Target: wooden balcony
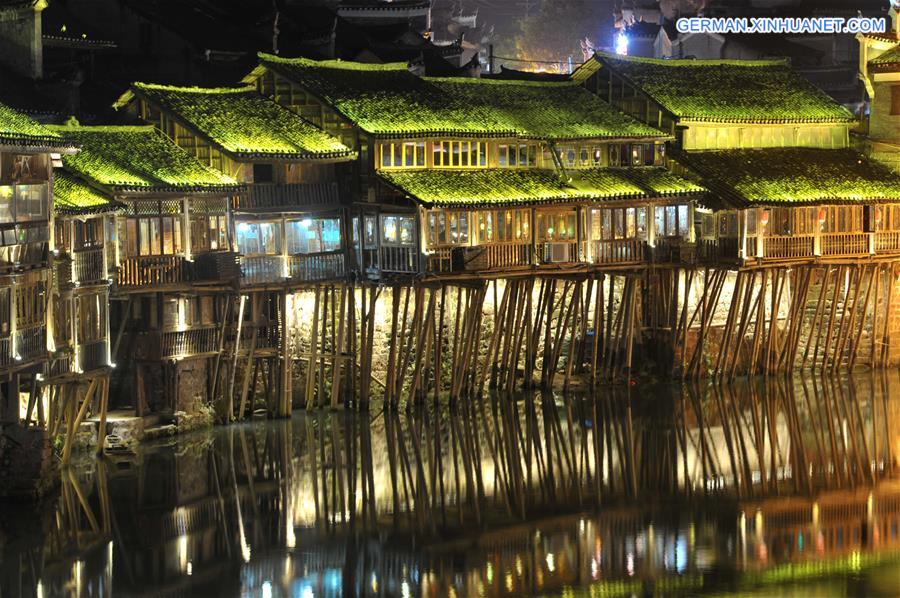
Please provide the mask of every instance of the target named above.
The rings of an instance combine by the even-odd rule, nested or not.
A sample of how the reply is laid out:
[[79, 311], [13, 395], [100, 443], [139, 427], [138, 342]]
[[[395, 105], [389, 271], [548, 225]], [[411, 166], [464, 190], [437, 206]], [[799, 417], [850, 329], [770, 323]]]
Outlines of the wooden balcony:
[[579, 261], [577, 242], [573, 241], [571, 242], [543, 242], [538, 244], [538, 254], [540, 258], [540, 264], [545, 265], [567, 263], [573, 263]]
[[439, 248], [433, 251], [428, 257], [428, 271], [436, 273], [467, 272], [474, 272], [526, 268], [533, 265], [533, 246], [529, 243], [503, 243], [471, 247]]
[[338, 207], [340, 203], [340, 197], [337, 183], [274, 184], [259, 183], [249, 185], [247, 193], [238, 197], [234, 203], [234, 210], [239, 211], [276, 211], [280, 209], [307, 209], [319, 207]]
[[379, 248], [380, 268], [381, 272], [398, 273], [415, 273], [419, 271], [418, 262], [418, 252], [415, 247], [401, 246], [383, 246]]
[[850, 257], [870, 254], [870, 243], [871, 233], [831, 233], [827, 234], [822, 234], [820, 238], [820, 251], [822, 256], [833, 257]]
[[73, 252], [72, 257], [73, 280], [81, 285], [104, 283], [107, 281], [107, 274], [104, 268], [104, 247], [85, 249]]
[[16, 341], [15, 348], [20, 361], [26, 362], [46, 357], [47, 355], [46, 329], [42, 324], [41, 326], [17, 330], [15, 337]]
[[44, 358], [48, 356], [46, 341], [46, 328], [42, 325], [17, 330], [12, 336], [1, 339], [0, 346], [1, 353], [0, 358], [0, 364], [5, 366], [17, 363], [27, 363]]
[[175, 331], [148, 331], [138, 333], [139, 340], [136, 344], [137, 350], [136, 358], [144, 360], [177, 360], [197, 356], [202, 356], [217, 353], [219, 349], [219, 326], [201, 326]]
[[739, 239], [733, 237], [729, 238], [726, 237], [717, 239], [702, 239], [697, 243], [699, 259], [706, 261], [737, 261], [741, 255], [739, 254], [740, 244]]
[[241, 281], [242, 286], [289, 283], [315, 282], [338, 279], [344, 277], [346, 272], [343, 252], [325, 252], [327, 253], [303, 254], [288, 256], [244, 256], [240, 257]]
[[233, 252], [220, 251], [195, 254], [193, 261], [190, 265], [190, 276], [192, 282], [211, 283], [217, 282], [230, 283], [235, 282], [239, 279], [240, 273], [238, 254]]
[[[775, 236], [763, 237], [763, 259], [808, 259], [815, 256], [815, 237], [812, 235], [789, 235], [787, 236]], [[756, 255], [748, 252], [749, 257]]]
[[875, 250], [877, 254], [900, 254], [900, 231], [882, 231], [875, 233]]
[[[241, 336], [239, 352], [244, 353], [250, 350], [253, 341], [254, 331], [256, 331], [256, 351], [271, 349], [277, 349], [281, 344], [280, 330], [276, 322], [270, 322], [256, 326], [251, 322], [244, 322], [241, 328]], [[232, 327], [228, 334], [228, 342], [233, 349], [236, 337], [236, 328]]]
[[590, 242], [590, 263], [598, 265], [603, 264], [630, 264], [643, 262], [645, 258], [645, 250], [646, 244], [643, 240], [637, 239], [620, 239], [618, 240], [598, 240]]
[[86, 372], [109, 366], [110, 364], [109, 349], [106, 340], [102, 340], [94, 342], [79, 345], [76, 349], [78, 367], [82, 372]]
[[117, 282], [120, 287], [141, 287], [165, 285], [184, 283], [189, 281], [185, 258], [181, 256], [143, 256], [123, 259], [118, 273]]
[[237, 254], [230, 252], [212, 252], [194, 255], [194, 261], [188, 261], [182, 256], [146, 256], [127, 258], [122, 261], [117, 280], [119, 287], [132, 288], [193, 283], [220, 283], [228, 284], [236, 280], [238, 276]]
[[652, 257], [652, 261], [656, 263], [695, 263], [697, 258], [697, 247], [695, 243], [685, 240], [680, 237], [658, 237], [655, 241], [655, 245], [650, 252]]

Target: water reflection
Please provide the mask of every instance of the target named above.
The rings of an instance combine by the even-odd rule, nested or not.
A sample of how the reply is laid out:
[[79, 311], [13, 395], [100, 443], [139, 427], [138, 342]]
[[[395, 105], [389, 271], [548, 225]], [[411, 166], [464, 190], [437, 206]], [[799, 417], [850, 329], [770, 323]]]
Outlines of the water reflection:
[[804, 593], [822, 593], [854, 583], [877, 593], [876, 573], [900, 558], [900, 483], [893, 478], [898, 437], [900, 373], [894, 372], [865, 377], [768, 379], [723, 386], [633, 386], [610, 389], [597, 398], [542, 395], [475, 400], [406, 414], [325, 412], [195, 434], [124, 457], [87, 462], [62, 472], [58, 497], [38, 514], [4, 507], [0, 543], [2, 596], [102, 596], [148, 594], [291, 596], [384, 595], [509, 595], [568, 592], [579, 588], [593, 595], [690, 594], [700, 592], [744, 592], [771, 584], [805, 584]]

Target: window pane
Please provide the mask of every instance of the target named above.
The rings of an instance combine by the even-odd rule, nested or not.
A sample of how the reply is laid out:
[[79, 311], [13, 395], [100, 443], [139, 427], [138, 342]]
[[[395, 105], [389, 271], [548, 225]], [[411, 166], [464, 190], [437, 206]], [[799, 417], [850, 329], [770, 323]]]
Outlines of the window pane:
[[383, 219], [383, 241], [387, 243], [396, 243], [399, 235], [397, 217], [391, 216], [385, 216]]
[[655, 206], [655, 214], [654, 223], [657, 236], [666, 236], [665, 227], [665, 210], [663, 206]]
[[376, 216], [364, 216], [364, 249], [373, 249], [377, 247], [377, 235]]
[[601, 231], [601, 235], [603, 240], [612, 240], [612, 210], [603, 210], [602, 212]]
[[636, 235], [638, 238], [645, 239], [647, 232], [647, 208], [638, 208], [636, 212]]
[[269, 255], [273, 255], [281, 253], [280, 223], [259, 223], [260, 246], [261, 252]]
[[260, 253], [259, 234], [259, 224], [242, 222], [237, 225], [236, 230], [236, 239], [239, 253], [246, 255], [255, 255]]
[[0, 186], [0, 222], [7, 223], [13, 222], [14, 196], [14, 187], [10, 186]]
[[624, 236], [624, 212], [620, 209], [616, 209], [613, 214], [614, 218], [614, 234], [616, 239], [622, 239]]
[[459, 216], [459, 237], [458, 241], [463, 244], [468, 244], [468, 213], [461, 213]]
[[131, 257], [138, 255], [138, 244], [137, 221], [133, 219], [128, 219], [126, 222], [126, 230], [125, 234], [126, 238], [126, 256]]
[[634, 238], [636, 235], [635, 208], [627, 208], [625, 211], [625, 238]]
[[666, 236], [675, 236], [677, 232], [676, 219], [676, 206], [666, 206]]
[[381, 144], [381, 163], [382, 167], [391, 167], [391, 144]]
[[163, 230], [162, 247], [162, 253], [168, 255], [174, 254], [174, 234], [172, 218], [167, 217], [162, 219]]
[[392, 152], [393, 156], [392, 161], [392, 167], [399, 167], [403, 165], [402, 156], [402, 144], [391, 144]]
[[[500, 144], [498, 150], [498, 165], [501, 167], [506, 167], [508, 164], [507, 158], [508, 146], [505, 144]], [[2, 189], [0, 189], [0, 193], [2, 193]]]
[[150, 240], [150, 227], [148, 219], [139, 219], [139, 235], [140, 249], [139, 251], [140, 255], [151, 255]]
[[414, 232], [415, 220], [411, 217], [402, 217], [400, 220], [400, 240], [403, 245], [412, 245], [414, 242]]
[[415, 148], [416, 153], [415, 160], [415, 166], [425, 166], [425, 142], [417, 142]]
[[690, 227], [688, 205], [679, 205], [678, 208], [679, 234], [686, 237], [689, 233]]

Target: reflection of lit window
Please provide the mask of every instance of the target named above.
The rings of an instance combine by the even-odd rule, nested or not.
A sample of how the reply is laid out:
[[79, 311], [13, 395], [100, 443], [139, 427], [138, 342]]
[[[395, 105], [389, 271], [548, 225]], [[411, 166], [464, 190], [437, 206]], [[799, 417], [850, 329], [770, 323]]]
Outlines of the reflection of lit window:
[[288, 253], [293, 254], [304, 254], [337, 251], [341, 249], [340, 219], [334, 218], [322, 218], [308, 219], [287, 222], [287, 231]]
[[384, 216], [382, 219], [382, 243], [389, 245], [413, 245], [415, 240], [414, 230], [415, 226], [415, 219], [410, 216]]
[[274, 222], [252, 223], [242, 222], [236, 226], [236, 239], [239, 252], [244, 255], [276, 255], [281, 253], [281, 232], [280, 223]]

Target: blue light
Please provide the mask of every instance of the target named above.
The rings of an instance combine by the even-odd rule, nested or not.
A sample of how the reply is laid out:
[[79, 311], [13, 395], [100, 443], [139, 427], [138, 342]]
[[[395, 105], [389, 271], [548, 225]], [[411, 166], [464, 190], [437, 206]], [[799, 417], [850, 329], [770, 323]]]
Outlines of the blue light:
[[628, 51], [629, 41], [627, 36], [624, 32], [620, 32], [616, 34], [615, 43], [615, 50], [616, 54], [623, 55], [628, 55]]

